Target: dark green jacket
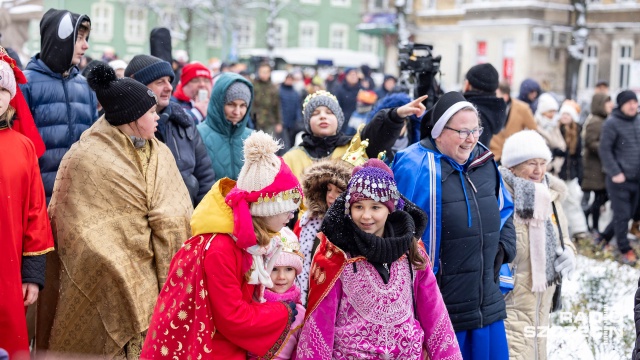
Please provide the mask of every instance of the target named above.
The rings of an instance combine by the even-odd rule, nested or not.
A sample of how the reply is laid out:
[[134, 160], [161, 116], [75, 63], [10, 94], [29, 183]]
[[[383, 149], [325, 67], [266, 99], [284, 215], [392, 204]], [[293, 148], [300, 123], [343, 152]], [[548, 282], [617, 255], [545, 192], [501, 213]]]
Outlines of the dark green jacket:
[[254, 96], [252, 84], [243, 77], [234, 73], [224, 73], [218, 77], [212, 92], [205, 121], [197, 126], [212, 162], [216, 180], [227, 177], [236, 181], [244, 161], [243, 154], [243, 141], [254, 131], [246, 127], [250, 116], [252, 103], [248, 104], [246, 116], [238, 124], [234, 125], [225, 118], [224, 111], [224, 98], [228, 87], [237, 81], [245, 83], [251, 90], [252, 102]]

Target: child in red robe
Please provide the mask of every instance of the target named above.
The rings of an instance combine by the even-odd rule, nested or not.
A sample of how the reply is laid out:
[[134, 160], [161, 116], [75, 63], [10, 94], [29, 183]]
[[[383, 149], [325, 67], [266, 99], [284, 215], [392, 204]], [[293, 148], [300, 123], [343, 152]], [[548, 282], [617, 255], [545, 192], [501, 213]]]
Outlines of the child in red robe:
[[[23, 74], [1, 46], [0, 49], [0, 283], [0, 347], [6, 350], [11, 358], [28, 357], [29, 347], [25, 314], [26, 307], [36, 301], [40, 290], [44, 287], [45, 254], [55, 249], [46, 207], [44, 188], [42, 183], [35, 146], [27, 137], [12, 129], [11, 122], [16, 110], [10, 103], [17, 97], [22, 97], [16, 86], [16, 78], [24, 80]], [[16, 114], [23, 117], [27, 114]]]

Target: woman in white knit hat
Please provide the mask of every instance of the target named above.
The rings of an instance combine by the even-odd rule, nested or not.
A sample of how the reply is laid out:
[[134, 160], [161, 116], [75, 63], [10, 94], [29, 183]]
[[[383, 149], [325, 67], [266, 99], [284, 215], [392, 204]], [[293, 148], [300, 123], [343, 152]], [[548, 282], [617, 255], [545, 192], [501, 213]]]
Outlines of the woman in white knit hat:
[[[513, 198], [515, 209], [514, 222], [516, 229], [516, 256], [513, 262], [509, 264], [514, 280], [514, 289], [505, 296], [507, 315], [505, 323], [509, 348], [509, 359], [547, 359], [546, 338], [540, 331], [547, 328], [552, 302], [558, 281], [572, 272], [575, 266], [575, 248], [568, 235], [567, 221], [561, 205], [567, 190], [563, 181], [546, 172], [548, 163], [551, 159], [551, 153], [544, 140], [535, 130], [525, 130], [514, 134], [506, 140], [503, 150], [502, 165], [499, 169], [508, 190]], [[531, 329], [531, 333], [527, 333], [527, 329]]]
[[244, 144], [244, 162], [237, 181], [226, 178], [217, 181], [195, 210], [191, 222], [193, 237], [187, 241], [173, 259], [167, 282], [159, 296], [141, 357], [150, 359], [168, 356], [181, 359], [198, 358], [234, 360], [246, 360], [248, 352], [264, 358], [272, 358], [283, 344], [297, 315], [296, 302], [265, 302], [264, 289], [274, 287], [271, 272], [282, 248], [281, 230], [289, 221], [302, 202], [302, 189], [297, 179], [281, 158], [274, 155], [281, 147], [271, 136], [260, 131], [249, 136]]
[[559, 173], [563, 165], [567, 146], [558, 125], [557, 113], [559, 109], [559, 105], [556, 99], [547, 92], [539, 96], [537, 108], [534, 117], [536, 121], [537, 127], [536, 131], [541, 135], [552, 152], [553, 158], [548, 164], [548, 171], [555, 175]]

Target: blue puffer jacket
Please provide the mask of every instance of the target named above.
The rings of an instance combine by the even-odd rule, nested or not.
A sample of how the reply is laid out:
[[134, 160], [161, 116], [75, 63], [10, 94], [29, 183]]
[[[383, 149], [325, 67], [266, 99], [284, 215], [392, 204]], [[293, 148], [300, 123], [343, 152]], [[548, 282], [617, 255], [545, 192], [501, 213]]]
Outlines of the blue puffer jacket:
[[253, 131], [246, 127], [250, 117], [251, 104], [247, 104], [247, 112], [244, 118], [235, 125], [226, 119], [224, 112], [224, 99], [228, 88], [235, 82], [240, 81], [247, 85], [251, 91], [251, 96], [253, 100], [253, 85], [243, 77], [234, 73], [223, 73], [218, 78], [213, 89], [207, 112], [207, 119], [198, 125], [198, 129], [206, 146], [207, 150], [212, 162], [216, 180], [226, 177], [236, 180], [244, 163], [243, 150], [243, 142]]
[[205, 146], [199, 133], [191, 118], [178, 103], [170, 102], [168, 106], [161, 112], [156, 133], [156, 137], [167, 145], [173, 154], [184, 181], [190, 194], [193, 205], [197, 206], [204, 196], [211, 188], [215, 181], [215, 177], [211, 162]]
[[68, 76], [63, 78], [62, 74], [53, 72], [40, 58], [38, 54], [31, 59], [24, 72], [28, 82], [20, 87], [33, 115], [35, 123], [46, 147], [46, 153], [38, 160], [48, 203], [52, 194], [54, 183], [60, 162], [73, 143], [79, 139], [82, 132], [89, 128], [98, 118], [97, 103], [96, 95], [90, 88], [86, 80], [80, 73], [77, 67], [72, 67]]

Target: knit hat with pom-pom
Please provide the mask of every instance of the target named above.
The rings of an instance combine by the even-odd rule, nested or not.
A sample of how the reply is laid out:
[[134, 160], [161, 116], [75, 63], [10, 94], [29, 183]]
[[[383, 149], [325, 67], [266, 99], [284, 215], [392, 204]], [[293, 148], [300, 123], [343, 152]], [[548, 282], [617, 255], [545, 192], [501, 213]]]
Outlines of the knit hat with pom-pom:
[[244, 147], [244, 163], [237, 180], [237, 188], [243, 191], [258, 194], [257, 198], [251, 202], [250, 213], [255, 216], [271, 216], [296, 210], [302, 202], [302, 190], [298, 181], [289, 168], [280, 157], [276, 156], [276, 152], [283, 147], [268, 134], [259, 131], [254, 133], [245, 140]]
[[87, 79], [90, 86], [95, 92], [97, 97], [105, 112], [105, 118], [111, 125], [116, 126], [122, 125], [136, 121], [157, 103], [156, 95], [142, 83], [130, 78], [117, 79], [115, 72], [111, 67], [104, 63], [100, 63], [90, 70]]
[[387, 207], [390, 213], [394, 212], [396, 209], [401, 210], [404, 206], [404, 202], [401, 198], [391, 169], [383, 162], [377, 159], [370, 159], [361, 166], [356, 166], [353, 170], [352, 177], [347, 187], [347, 194], [345, 198], [345, 213], [349, 213], [350, 208], [353, 203], [364, 200], [373, 200], [381, 203]]

